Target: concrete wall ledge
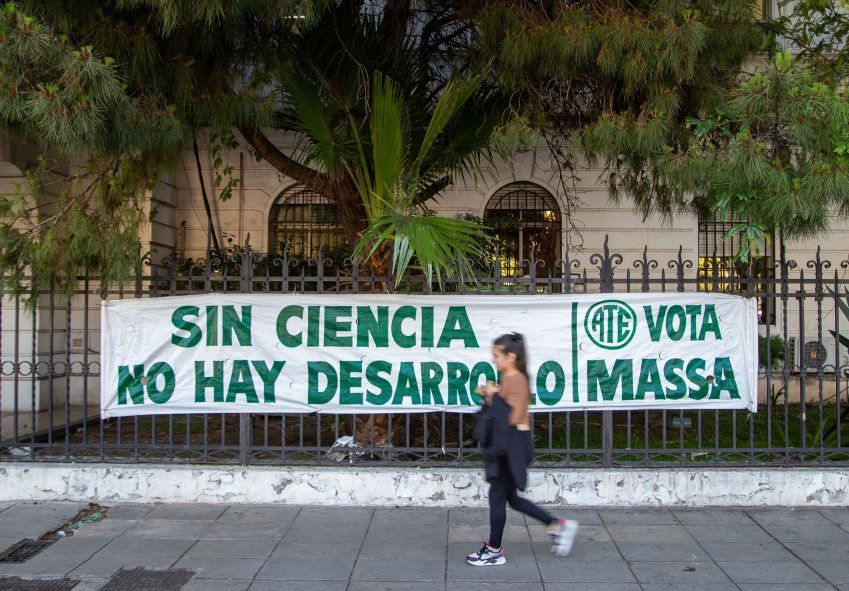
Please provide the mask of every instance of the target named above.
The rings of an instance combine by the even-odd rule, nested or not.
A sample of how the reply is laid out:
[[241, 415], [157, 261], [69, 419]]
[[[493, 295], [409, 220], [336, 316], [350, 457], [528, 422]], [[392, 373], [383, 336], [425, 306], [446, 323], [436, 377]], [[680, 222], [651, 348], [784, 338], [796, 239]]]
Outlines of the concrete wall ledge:
[[[17, 462], [0, 464], [0, 501], [23, 499], [115, 502], [232, 503], [272, 503], [318, 505], [447, 507], [454, 506], [486, 506], [488, 489], [480, 469], [344, 466], [334, 467], [165, 465], [151, 464], [86, 464]], [[532, 469], [527, 497], [544, 504], [584, 506], [849, 506], [849, 467], [817, 468], [749, 468], [597, 469]]]

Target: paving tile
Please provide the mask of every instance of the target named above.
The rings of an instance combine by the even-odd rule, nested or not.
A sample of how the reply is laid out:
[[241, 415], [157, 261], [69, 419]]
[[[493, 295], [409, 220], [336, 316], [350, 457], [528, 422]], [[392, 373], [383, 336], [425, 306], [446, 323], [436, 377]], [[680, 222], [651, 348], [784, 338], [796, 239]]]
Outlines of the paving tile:
[[700, 583], [715, 583], [730, 582], [717, 565], [711, 562], [633, 562], [629, 565], [640, 583], [677, 583], [689, 585]]
[[118, 537], [134, 526], [138, 524], [138, 520], [116, 519], [108, 517], [99, 521], [81, 526], [75, 533], [73, 537]]
[[685, 527], [681, 525], [608, 525], [607, 530], [617, 543], [625, 543], [629, 542], [638, 543], [654, 542], [661, 543], [680, 542], [685, 543], [689, 543], [693, 541], [693, 537]]
[[84, 555], [48, 556], [38, 555], [23, 563], [0, 563], [0, 575], [5, 575], [29, 577], [50, 577], [61, 578], [88, 560], [90, 556]]
[[[233, 523], [221, 521], [216, 521], [199, 537], [202, 539], [217, 540], [260, 539], [278, 539], [288, 532], [289, 524], [267, 524], [245, 523]], [[316, 535], [315, 529], [312, 536]]]
[[750, 562], [718, 562], [719, 567], [736, 583], [819, 583], [823, 580], [814, 572], [804, 564], [797, 561], [793, 562]]
[[[444, 556], [446, 552], [447, 541], [431, 542], [407, 541], [403, 543], [393, 542], [377, 539], [364, 542], [361, 548], [354, 545], [350, 546], [351, 552], [355, 554], [359, 550], [359, 559], [379, 559], [395, 561], [415, 561], [425, 553], [429, 556]], [[477, 549], [481, 543], [477, 542]], [[470, 544], [471, 548], [475, 544]]]
[[719, 542], [701, 542], [701, 546], [714, 561], [726, 561], [730, 562], [739, 561], [762, 562], [787, 561], [796, 561], [797, 559], [780, 544], [773, 542], [764, 543], [740, 542], [729, 543]]
[[636, 583], [555, 583], [546, 582], [545, 587], [546, 591], [640, 591], [640, 586]]
[[581, 507], [573, 507], [561, 505], [541, 505], [541, 507], [554, 516], [576, 520], [582, 525], [602, 525], [602, 521], [597, 509]]
[[818, 561], [849, 560], [849, 545], [840, 544], [836, 544], [832, 542], [809, 542], [789, 542], [785, 545], [804, 561]]
[[538, 557], [539, 568], [544, 582], [593, 583], [632, 583], [636, 581], [627, 563], [623, 560], [586, 562], [574, 560], [571, 556], [567, 558], [560, 558], [549, 555], [545, 557]]
[[810, 567], [826, 578], [829, 582], [834, 583], [849, 584], [849, 563], [845, 560], [840, 560], [836, 561], [812, 561], [808, 563]]
[[120, 556], [96, 555], [71, 572], [69, 576], [73, 578], [82, 577], [111, 577], [114, 573], [123, 568], [130, 569], [140, 567], [156, 569], [165, 569], [169, 567], [176, 561], [178, 557], [159, 557], [126, 555]]
[[[448, 528], [448, 537], [449, 541], [477, 543], [488, 540], [489, 536], [489, 527], [478, 525], [456, 525]], [[530, 542], [528, 527], [524, 523], [520, 525], [506, 525], [504, 531], [502, 539], [505, 543], [517, 541], [520, 542]]]
[[[252, 583], [252, 580], [219, 579], [202, 579], [194, 578], [182, 587], [181, 591], [246, 591]], [[75, 587], [74, 591], [77, 591]]]
[[203, 520], [216, 520], [227, 509], [227, 505], [201, 504], [193, 503], [195, 504], [156, 504], [150, 513], [145, 516], [145, 520], [192, 520], [196, 521]]
[[416, 559], [400, 563], [382, 558], [361, 558], [357, 559], [351, 578], [352, 581], [444, 581], [446, 572], [445, 554], [436, 555], [425, 554]]
[[622, 555], [627, 561], [673, 562], [698, 562], [711, 560], [702, 548], [694, 541], [658, 542], [652, 539], [642, 543], [634, 542], [618, 542], [617, 546]]
[[171, 558], [172, 562], [178, 559], [194, 544], [194, 540], [121, 537], [110, 542], [94, 556], [129, 556], [163, 558]]
[[754, 509], [746, 510], [746, 512], [753, 520], [762, 525], [779, 525], [790, 526], [813, 525], [831, 525], [830, 521], [816, 509], [794, 508], [782, 508], [780, 509]]
[[0, 502], [0, 513], [11, 507], [16, 504], [17, 501], [7, 501], [3, 502]]
[[60, 539], [39, 553], [38, 557], [55, 557], [60, 558], [64, 556], [76, 555], [82, 555], [87, 558], [99, 551], [112, 541], [115, 538], [109, 537], [85, 537], [73, 536]]
[[215, 522], [211, 521], [163, 519], [149, 519], [145, 518], [127, 530], [123, 535], [124, 537], [170, 539], [187, 539], [196, 540], [203, 536]]
[[13, 537], [5, 537], [5, 532], [1, 532], [4, 533], [4, 537], [0, 537], [0, 552], [1, 552], [13, 545], [21, 541], [22, 537], [21, 536]]
[[725, 524], [723, 525], [687, 525], [686, 528], [694, 538], [700, 542], [718, 542], [722, 541], [727, 543], [742, 542], [766, 543], [774, 541], [759, 525], [734, 525]]
[[259, 539], [243, 540], [199, 540], [186, 554], [186, 558], [267, 558], [279, 543], [278, 539], [265, 540]]
[[346, 591], [445, 591], [445, 581], [399, 581], [395, 582], [377, 581], [352, 581]]
[[744, 510], [730, 509], [673, 509], [672, 511], [678, 521], [686, 525], [756, 525]]
[[[464, 581], [452, 581], [448, 580], [446, 587], [446, 591], [543, 591], [543, 587], [542, 583], [496, 582]], [[551, 589], [547, 585], [546, 589]]]
[[195, 570], [195, 578], [200, 579], [212, 578], [217, 579], [223, 578], [246, 579], [252, 579], [263, 565], [265, 559], [249, 558], [183, 558], [174, 564], [174, 568]]
[[373, 519], [371, 520], [372, 526], [389, 523], [402, 524], [429, 524], [443, 526], [448, 523], [448, 509], [434, 508], [380, 508], [375, 510]]
[[336, 581], [301, 581], [293, 580], [285, 582], [285, 587], [278, 581], [265, 581], [257, 580], [249, 587], [249, 591], [346, 591], [348, 584], [348, 580]]
[[654, 583], [642, 584], [643, 591], [738, 591], [738, 586], [733, 583], [725, 582], [711, 582], [707, 583]]
[[648, 508], [646, 509], [601, 509], [598, 511], [603, 522], [607, 525], [674, 525], [678, 523], [677, 519], [673, 513], [666, 509], [658, 509]]
[[[568, 559], [581, 562], [601, 562], [623, 560], [618, 548], [612, 541], [606, 542], [587, 541], [579, 539], [575, 543]], [[538, 559], [545, 557], [551, 556], [551, 542], [537, 542], [533, 544], [535, 554]]]
[[30, 538], [35, 539], [40, 537], [46, 533], [57, 528], [65, 523], [67, 519], [51, 517], [52, 516], [40, 517], [34, 515], [29, 517], [24, 516], [13, 518], [4, 518], [0, 513], [0, 530], [4, 537], [21, 538]]
[[[475, 526], [488, 528], [489, 520], [489, 508], [473, 507], [471, 508], [455, 508], [449, 509], [449, 528], [460, 525]], [[526, 522], [523, 514], [508, 507], [506, 524], [518, 524]]]
[[804, 525], [796, 526], [774, 525], [763, 525], [764, 529], [771, 535], [783, 543], [794, 542], [812, 542], [821, 541], [849, 543], [849, 532], [835, 525], [829, 523], [825, 525]]
[[257, 574], [256, 579], [261, 580], [306, 581], [310, 580], [321, 581], [347, 581], [350, 577], [354, 564], [355, 556], [335, 557], [330, 558], [322, 555], [319, 560], [314, 553], [311, 557], [297, 556], [273, 556], [267, 560]]
[[135, 504], [129, 503], [127, 504], [109, 505], [107, 511], [107, 519], [114, 519], [135, 520], [142, 519], [152, 511], [155, 506], [150, 504]]
[[530, 544], [516, 543], [505, 549], [507, 563], [497, 568], [489, 568], [475, 567], [466, 563], [465, 558], [470, 552], [467, 545], [462, 543], [449, 543], [447, 572], [449, 581], [479, 581], [502, 582], [540, 582], [540, 573]]
[[849, 527], [849, 508], [843, 507], [830, 507], [826, 508], [820, 508], [818, 512], [834, 523], [844, 527]]
[[228, 507], [218, 519], [219, 522], [258, 523], [265, 523], [274, 525], [278, 525], [292, 522], [301, 510], [301, 506], [267, 505], [234, 505]]
[[373, 508], [353, 507], [303, 507], [299, 513], [295, 522], [314, 522], [334, 524], [339, 524], [353, 522], [363, 522], [367, 523], [371, 520], [374, 510]]
[[824, 583], [800, 584], [757, 583], [758, 584], [739, 584], [740, 591], [834, 591], [834, 586]]

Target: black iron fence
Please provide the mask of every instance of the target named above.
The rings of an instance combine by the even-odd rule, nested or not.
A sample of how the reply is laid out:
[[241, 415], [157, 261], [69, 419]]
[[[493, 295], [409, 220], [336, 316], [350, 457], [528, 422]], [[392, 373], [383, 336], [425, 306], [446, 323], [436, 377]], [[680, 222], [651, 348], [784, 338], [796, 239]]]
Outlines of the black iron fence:
[[[99, 415], [99, 308], [101, 299], [139, 298], [211, 292], [306, 292], [348, 294], [370, 292], [495, 294], [683, 291], [723, 291], [761, 299], [759, 412], [727, 410], [566, 411], [534, 413], [532, 424], [538, 464], [612, 467], [619, 465], [808, 465], [849, 461], [849, 366], [846, 361], [849, 332], [849, 259], [833, 263], [816, 257], [801, 264], [786, 258], [783, 246], [775, 262], [742, 264], [724, 257], [701, 257], [697, 262], [678, 256], [663, 263], [651, 257], [647, 248], [630, 259], [605, 247], [602, 252], [563, 257], [551, 268], [533, 257], [520, 261], [522, 275], [503, 275], [501, 269], [516, 269], [515, 261], [499, 261], [473, 278], [443, 277], [441, 285], [413, 272], [395, 287], [394, 278], [362, 268], [356, 261], [319, 255], [309, 258], [260, 254], [247, 243], [195, 260], [171, 257], [128, 284], [104, 287], [95, 277], [82, 277], [72, 295], [53, 292], [3, 297], [0, 319], [0, 408], [0, 460], [275, 464], [361, 462], [424, 465], [474, 464], [481, 458], [471, 436], [473, 417], [464, 414], [434, 413], [369, 416], [313, 414], [203, 414], [101, 419]], [[357, 448], [337, 444], [345, 435], [359, 439]]]

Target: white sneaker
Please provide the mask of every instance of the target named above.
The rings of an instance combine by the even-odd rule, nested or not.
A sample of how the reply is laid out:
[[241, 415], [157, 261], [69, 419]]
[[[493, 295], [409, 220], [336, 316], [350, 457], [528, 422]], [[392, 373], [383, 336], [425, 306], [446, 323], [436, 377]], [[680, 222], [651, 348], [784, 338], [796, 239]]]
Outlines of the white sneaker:
[[578, 521], [563, 519], [559, 519], [557, 523], [558, 527], [556, 531], [550, 534], [554, 540], [551, 549], [552, 554], [563, 557], [567, 556], [571, 552], [579, 527]]
[[494, 566], [506, 564], [506, 559], [503, 552], [503, 549], [496, 550], [490, 547], [488, 543], [485, 543], [480, 550], [466, 557], [467, 563], [473, 566]]

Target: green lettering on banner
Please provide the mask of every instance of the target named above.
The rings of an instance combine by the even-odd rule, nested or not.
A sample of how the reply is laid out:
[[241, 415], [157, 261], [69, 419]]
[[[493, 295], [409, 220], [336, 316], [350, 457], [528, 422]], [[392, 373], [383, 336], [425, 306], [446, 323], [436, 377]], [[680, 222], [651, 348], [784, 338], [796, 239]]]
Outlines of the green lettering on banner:
[[357, 347], [369, 347], [371, 342], [377, 347], [388, 347], [389, 331], [388, 306], [378, 306], [376, 316], [370, 306], [357, 306]]
[[[308, 404], [315, 405], [327, 404], [333, 399], [336, 393], [338, 385], [338, 377], [334, 368], [330, 363], [323, 361], [310, 361], [307, 363], [308, 373]], [[327, 379], [327, 386], [322, 390], [319, 389], [319, 379], [320, 375], [324, 375]]]
[[127, 366], [118, 366], [118, 380], [117, 397], [119, 406], [127, 404], [127, 394], [128, 392], [133, 404], [144, 404], [144, 387], [142, 381], [144, 374], [144, 365], [134, 365], [132, 374]]
[[712, 303], [705, 306], [704, 319], [701, 327], [701, 331], [699, 336], [699, 340], [705, 340], [708, 332], [713, 333], [716, 340], [721, 340], [722, 338], [720, 330], [718, 318], [716, 314], [715, 307]]
[[232, 403], [236, 402], [236, 397], [241, 394], [244, 395], [247, 403], [259, 403], [253, 381], [253, 377], [248, 360], [235, 360], [233, 363], [233, 368], [228, 389], [226, 403]]
[[241, 306], [242, 310], [242, 314], [241, 319], [236, 311], [235, 306], [229, 305], [222, 306], [222, 332], [223, 330], [222, 343], [223, 346], [232, 346], [233, 342], [233, 333], [241, 346], [251, 346], [251, 326], [252, 306], [248, 305]]
[[731, 362], [728, 357], [721, 357], [715, 359], [714, 372], [714, 382], [710, 396], [711, 399], [719, 399], [722, 391], [728, 391], [730, 399], [740, 399], [739, 392]]
[[352, 335], [340, 335], [339, 332], [347, 332], [351, 331], [351, 318], [352, 306], [326, 306], [324, 309], [324, 346], [352, 347], [353, 341]]
[[374, 393], [368, 388], [366, 392], [366, 402], [375, 405], [383, 405], [389, 402], [392, 396], [392, 389], [391, 384], [388, 379], [384, 378], [381, 374], [391, 375], [392, 365], [387, 361], [381, 360], [377, 360], [368, 364], [366, 371], [366, 378], [368, 382], [378, 388], [378, 392]]
[[[168, 402], [173, 394], [175, 387], [175, 375], [173, 370], [170, 365], [164, 362], [158, 362], [153, 364], [147, 373], [147, 393], [150, 400], [156, 404], [163, 404]], [[161, 375], [164, 380], [163, 386], [160, 388], [158, 380]]]
[[462, 306], [450, 306], [448, 312], [437, 346], [440, 348], [449, 348], [453, 340], [462, 340], [465, 348], [478, 348], [478, 343], [466, 311], [466, 308]]
[[632, 361], [628, 359], [619, 359], [614, 362], [613, 371], [609, 374], [605, 360], [587, 360], [588, 400], [595, 403], [598, 399], [598, 392], [600, 388], [603, 401], [613, 401], [620, 383], [621, 382], [623, 400], [633, 400], [633, 374]]
[[263, 360], [257, 360], [251, 362], [254, 368], [259, 375], [263, 383], [263, 399], [264, 403], [276, 403], [275, 390], [275, 384], [286, 362], [282, 360], [277, 360], [273, 362], [270, 369]]
[[416, 319], [417, 309], [413, 306], [400, 306], [393, 315], [391, 326], [392, 336], [395, 343], [402, 348], [411, 348], [415, 346], [416, 342], [415, 333], [411, 334], [405, 334], [402, 329], [402, 324], [405, 319]]
[[480, 384], [481, 375], [485, 377], [485, 381], [497, 381], [498, 378], [495, 369], [490, 362], [478, 362], [471, 368], [469, 383], [469, 394], [472, 400], [476, 404], [481, 404], [482, 397], [474, 391]]
[[421, 307], [422, 323], [421, 348], [429, 348], [434, 346], [434, 307]]
[[359, 389], [362, 385], [362, 361], [340, 361], [339, 368], [339, 403], [343, 405], [361, 405], [363, 401], [363, 395], [361, 391], [353, 391], [354, 388]]
[[409, 397], [411, 400], [411, 404], [417, 405], [421, 405], [421, 398], [415, 374], [414, 366], [412, 362], [401, 362], [394, 397], [392, 401], [392, 406], [399, 406], [404, 405], [404, 398]]
[[[657, 361], [656, 359], [643, 359], [641, 363], [641, 368], [635, 398], [637, 400], [644, 400], [646, 394], [652, 394], [655, 400], [665, 400], [664, 390]], [[623, 401], [625, 399], [623, 394]]]
[[181, 306], [174, 310], [172, 314], [172, 324], [179, 330], [188, 332], [187, 336], [179, 336], [172, 333], [171, 340], [172, 344], [182, 347], [188, 348], [196, 346], [202, 340], [202, 330], [198, 325], [186, 319], [186, 316], [193, 316], [199, 319], [200, 311], [197, 306]]
[[698, 327], [698, 317], [702, 311], [702, 307], [699, 305], [686, 305], [686, 312], [689, 317], [690, 331], [690, 339], [694, 341], [699, 340], [697, 329]]
[[311, 347], [315, 347], [319, 346], [320, 316], [321, 308], [318, 306], [309, 306], [308, 309], [307, 336], [307, 346]]
[[440, 385], [443, 379], [443, 369], [438, 362], [421, 362], [422, 390], [422, 405], [437, 404], [442, 405], [444, 403], [440, 389]]
[[579, 384], [578, 333], [578, 303], [573, 301], [572, 306], [571, 330], [572, 362], [572, 378], [573, 402], [578, 403], [580, 399]]
[[[550, 406], [557, 404], [562, 398], [565, 388], [565, 373], [561, 365], [554, 361], [549, 360], [544, 362], [540, 367], [537, 373], [536, 380], [536, 390], [538, 399], [544, 404]], [[554, 374], [554, 385], [552, 389], [548, 391], [547, 384], [549, 374]]]
[[467, 389], [470, 375], [468, 367], [464, 364], [459, 362], [447, 362], [448, 388], [448, 405], [458, 405], [470, 406], [470, 402]]
[[206, 306], [206, 319], [207, 335], [206, 342], [207, 346], [218, 346], [218, 306]]
[[277, 319], [276, 327], [278, 339], [281, 344], [287, 347], [297, 347], [303, 344], [303, 337], [302, 333], [293, 334], [288, 331], [288, 322], [290, 318], [303, 318], [304, 307], [296, 305], [290, 305], [284, 307], [280, 312]]
[[675, 341], [681, 340], [686, 330], [686, 320], [685, 311], [683, 307], [679, 305], [671, 305], [667, 311], [665, 324], [666, 328], [667, 336], [671, 339]]
[[195, 361], [195, 403], [206, 403], [206, 389], [213, 388], [213, 402], [219, 403], [224, 401], [224, 361], [213, 361], [213, 372], [210, 377], [205, 374], [205, 361]]
[[645, 314], [651, 340], [654, 342], [658, 342], [661, 336], [662, 328], [667, 309], [666, 305], [659, 306], [657, 319], [653, 315], [652, 307], [648, 305], [643, 307]]
[[700, 400], [705, 398], [709, 394], [710, 386], [707, 381], [707, 377], [698, 372], [705, 370], [706, 364], [703, 359], [696, 358], [689, 361], [687, 365], [686, 372], [687, 379], [696, 387], [689, 389], [689, 397], [696, 400]]
[[687, 385], [682, 375], [678, 372], [683, 371], [684, 365], [683, 359], [677, 358], [672, 358], [665, 363], [664, 368], [664, 376], [672, 387], [666, 390], [666, 398], [672, 400], [676, 400], [684, 398], [687, 394]]

